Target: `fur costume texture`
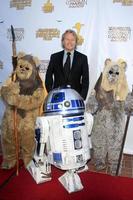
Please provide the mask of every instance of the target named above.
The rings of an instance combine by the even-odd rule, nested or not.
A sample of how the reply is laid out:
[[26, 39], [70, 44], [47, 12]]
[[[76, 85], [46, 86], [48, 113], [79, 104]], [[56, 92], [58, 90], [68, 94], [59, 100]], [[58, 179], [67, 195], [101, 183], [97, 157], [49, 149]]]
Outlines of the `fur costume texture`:
[[[36, 66], [38, 61], [33, 56], [29, 55], [20, 54], [16, 59], [15, 64], [16, 62], [14, 77], [14, 81], [9, 82], [5, 85], [2, 86], [1, 91], [1, 95], [6, 105], [5, 113], [4, 114], [2, 124], [2, 141], [3, 159], [2, 168], [9, 169], [15, 166], [16, 162], [16, 147], [14, 135], [14, 129], [17, 129], [18, 145], [19, 154], [19, 158], [23, 159], [25, 166], [29, 163], [32, 158], [34, 152], [35, 142], [34, 137], [35, 123], [36, 117], [41, 114], [41, 107], [44, 102], [45, 97], [45, 93], [42, 81], [39, 76], [38, 70]], [[16, 127], [14, 127], [14, 123], [16, 123]], [[16, 108], [16, 114], [14, 113]]]
[[[94, 117], [94, 122], [93, 126], [91, 140], [92, 138], [92, 145], [94, 152], [94, 159], [96, 170], [101, 170], [107, 167], [108, 173], [115, 175], [118, 163], [118, 160], [121, 148], [122, 141], [124, 133], [125, 121], [125, 109], [129, 111], [133, 109], [133, 98], [131, 94], [128, 94], [128, 87], [125, 74], [126, 63], [120, 59], [116, 62], [112, 62], [109, 58], [105, 62], [105, 66], [103, 72], [100, 76], [96, 84], [95, 89], [90, 96], [87, 103], [87, 111], [93, 113]], [[107, 160], [108, 165], [105, 164]]]

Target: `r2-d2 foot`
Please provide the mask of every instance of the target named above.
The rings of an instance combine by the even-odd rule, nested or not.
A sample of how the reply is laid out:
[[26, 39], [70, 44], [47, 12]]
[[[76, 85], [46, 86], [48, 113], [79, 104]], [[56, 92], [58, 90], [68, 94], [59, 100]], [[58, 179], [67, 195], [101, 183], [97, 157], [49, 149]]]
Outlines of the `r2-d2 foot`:
[[83, 189], [83, 185], [82, 184], [79, 176], [75, 170], [68, 170], [67, 172], [60, 177], [59, 176], [59, 180], [61, 183], [69, 193], [76, 192]]

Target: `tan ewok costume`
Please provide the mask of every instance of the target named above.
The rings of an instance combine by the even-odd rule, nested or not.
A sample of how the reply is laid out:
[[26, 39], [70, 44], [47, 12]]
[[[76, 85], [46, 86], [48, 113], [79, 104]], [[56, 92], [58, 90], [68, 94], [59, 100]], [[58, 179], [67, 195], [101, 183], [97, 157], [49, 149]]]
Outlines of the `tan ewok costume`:
[[[120, 59], [116, 62], [112, 62], [109, 58], [105, 62], [105, 66], [103, 72], [97, 82], [95, 88], [93, 92], [90, 96], [87, 103], [87, 111], [93, 113], [94, 117], [94, 121], [91, 138], [92, 142], [92, 146], [94, 151], [94, 158], [96, 170], [101, 170], [107, 167], [108, 173], [115, 175], [116, 171], [123, 138], [124, 133], [125, 119], [125, 107], [128, 111], [133, 108], [133, 97], [128, 92], [128, 87], [126, 78], [125, 73], [126, 63]], [[106, 166], [106, 158], [108, 161], [108, 166]]]
[[[1, 95], [6, 105], [6, 107], [2, 123], [2, 139], [3, 159], [2, 168], [9, 169], [15, 166], [16, 162], [16, 146], [14, 132], [15, 130], [17, 133], [18, 141], [18, 147], [17, 151], [19, 151], [19, 155], [23, 160], [26, 167], [27, 165], [32, 158], [34, 152], [35, 142], [34, 137], [35, 123], [36, 117], [41, 114], [41, 107], [44, 102], [45, 93], [42, 81], [39, 76], [38, 70], [36, 66], [37, 62], [37, 59], [30, 55], [21, 55], [20, 57], [18, 56], [16, 62], [15, 75], [15, 80], [1, 87]], [[17, 125], [14, 128], [14, 122]], [[16, 113], [14, 113], [15, 111], [16, 109]]]

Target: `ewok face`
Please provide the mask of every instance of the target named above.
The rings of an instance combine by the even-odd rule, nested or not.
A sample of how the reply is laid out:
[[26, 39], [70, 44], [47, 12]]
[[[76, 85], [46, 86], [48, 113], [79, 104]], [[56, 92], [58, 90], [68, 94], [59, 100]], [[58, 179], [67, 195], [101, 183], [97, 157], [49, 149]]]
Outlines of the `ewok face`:
[[110, 84], [114, 84], [118, 81], [119, 77], [119, 72], [120, 74], [119, 67], [118, 65], [113, 65], [113, 67], [112, 65], [107, 73], [107, 78]]
[[16, 69], [16, 73], [17, 77], [21, 80], [25, 80], [29, 79], [32, 74], [33, 68], [31, 64], [27, 61], [23, 59], [19, 59], [18, 62]]

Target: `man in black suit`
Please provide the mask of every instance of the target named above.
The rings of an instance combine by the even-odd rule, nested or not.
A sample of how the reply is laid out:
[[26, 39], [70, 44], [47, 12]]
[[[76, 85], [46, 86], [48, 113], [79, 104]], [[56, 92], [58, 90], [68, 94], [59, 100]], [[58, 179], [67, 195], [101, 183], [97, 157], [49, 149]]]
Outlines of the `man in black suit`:
[[63, 86], [69, 85], [79, 93], [83, 98], [85, 100], [87, 96], [89, 84], [89, 70], [87, 58], [88, 57], [83, 54], [82, 54], [75, 50], [76, 49], [77, 41], [77, 36], [74, 30], [66, 30], [64, 34], [62, 36], [62, 46], [65, 50], [52, 54], [50, 60], [46, 74], [45, 85], [48, 92], [53, 89], [58, 87]]

